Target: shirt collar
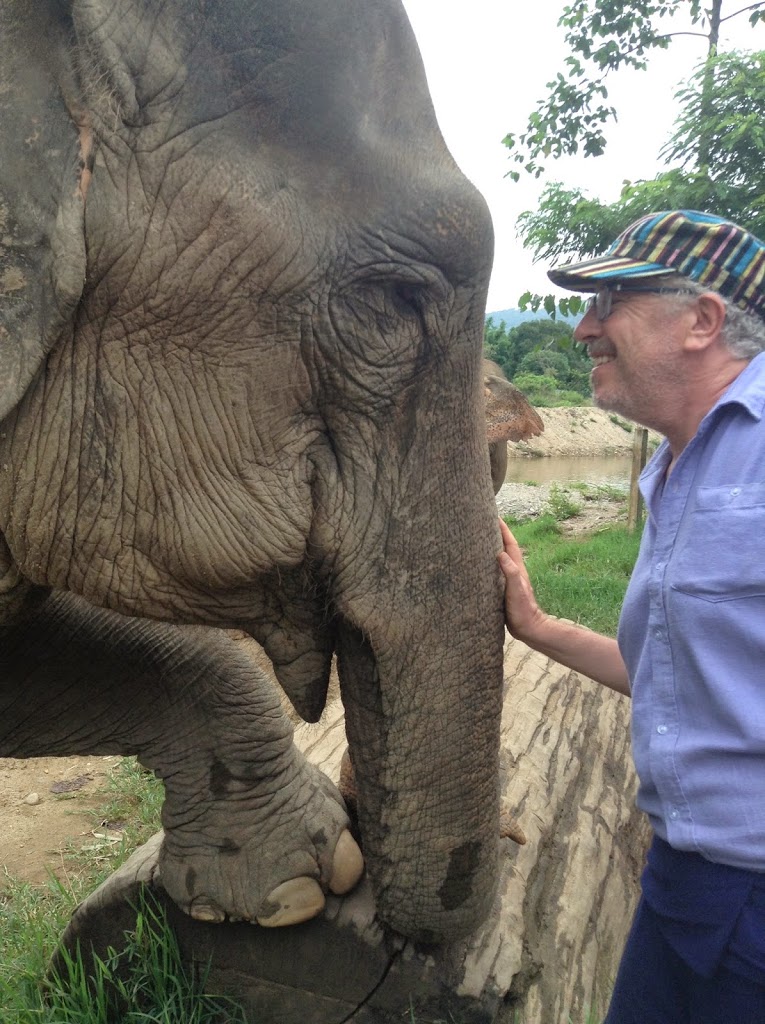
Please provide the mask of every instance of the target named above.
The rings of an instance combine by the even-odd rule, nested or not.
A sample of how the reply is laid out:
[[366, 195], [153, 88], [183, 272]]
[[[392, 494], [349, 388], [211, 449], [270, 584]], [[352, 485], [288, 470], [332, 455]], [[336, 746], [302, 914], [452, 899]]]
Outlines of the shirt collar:
[[723, 405], [737, 404], [745, 408], [754, 419], [761, 420], [765, 411], [765, 352], [761, 352], [750, 361], [735, 379], [707, 415], [708, 416]]
[[[696, 437], [703, 431], [718, 409], [727, 406], [737, 404], [742, 407], [756, 420], [761, 420], [765, 411], [765, 352], [761, 352], [751, 360], [711, 409], [707, 412], [697, 430]], [[668, 442], [664, 438], [643, 470], [640, 477], [646, 491], [651, 493], [663, 480], [672, 457]]]

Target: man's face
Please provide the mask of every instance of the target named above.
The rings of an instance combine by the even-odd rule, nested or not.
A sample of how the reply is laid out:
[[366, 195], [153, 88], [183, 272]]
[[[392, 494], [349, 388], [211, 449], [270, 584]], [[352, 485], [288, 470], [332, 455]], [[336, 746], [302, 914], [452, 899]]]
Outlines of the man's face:
[[676, 405], [679, 387], [683, 378], [683, 341], [687, 324], [683, 306], [679, 305], [674, 296], [648, 293], [615, 292], [611, 296], [611, 311], [605, 320], [599, 320], [594, 308], [590, 308], [574, 332], [575, 339], [587, 345], [589, 355], [594, 364], [591, 379], [594, 403], [601, 408], [616, 412], [644, 425], [660, 429], [669, 407]]

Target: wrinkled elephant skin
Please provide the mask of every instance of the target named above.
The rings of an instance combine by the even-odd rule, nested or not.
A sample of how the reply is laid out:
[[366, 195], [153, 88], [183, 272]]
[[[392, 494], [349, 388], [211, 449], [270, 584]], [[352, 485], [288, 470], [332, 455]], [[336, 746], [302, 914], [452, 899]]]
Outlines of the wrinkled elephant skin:
[[321, 714], [332, 655], [336, 652], [359, 793], [362, 848], [381, 918], [397, 931], [428, 940], [450, 939], [476, 928], [492, 903], [497, 868], [498, 746], [503, 625], [496, 522], [486, 457], [481, 343], [492, 231], [485, 204], [455, 166], [440, 137], [414, 39], [399, 0], [321, 0], [308, 19], [300, 0], [0, 0], [0, 722], [0, 755], [134, 753], [166, 782], [162, 883], [180, 906], [202, 920], [242, 919], [285, 925], [320, 912], [325, 892], [350, 890], [363, 868], [338, 791], [298, 755], [274, 688], [223, 630], [242, 629], [262, 643], [291, 702], [310, 721]]

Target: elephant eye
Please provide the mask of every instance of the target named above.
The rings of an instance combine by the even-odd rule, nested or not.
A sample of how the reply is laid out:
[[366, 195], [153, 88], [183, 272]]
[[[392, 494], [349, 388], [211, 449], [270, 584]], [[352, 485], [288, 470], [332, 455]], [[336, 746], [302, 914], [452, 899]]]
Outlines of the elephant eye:
[[398, 281], [391, 286], [391, 299], [396, 310], [402, 317], [421, 316], [423, 308], [423, 291], [421, 285], [408, 282]]

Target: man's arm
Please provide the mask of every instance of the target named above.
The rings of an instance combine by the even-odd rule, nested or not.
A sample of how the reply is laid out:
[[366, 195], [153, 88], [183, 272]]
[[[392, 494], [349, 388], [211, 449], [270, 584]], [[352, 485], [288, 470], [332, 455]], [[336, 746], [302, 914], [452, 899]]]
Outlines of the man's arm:
[[497, 557], [506, 581], [505, 600], [506, 625], [512, 636], [548, 657], [625, 695], [630, 695], [628, 675], [616, 641], [586, 628], [558, 619], [543, 612], [538, 606], [519, 545], [505, 523], [500, 520], [504, 549]]

